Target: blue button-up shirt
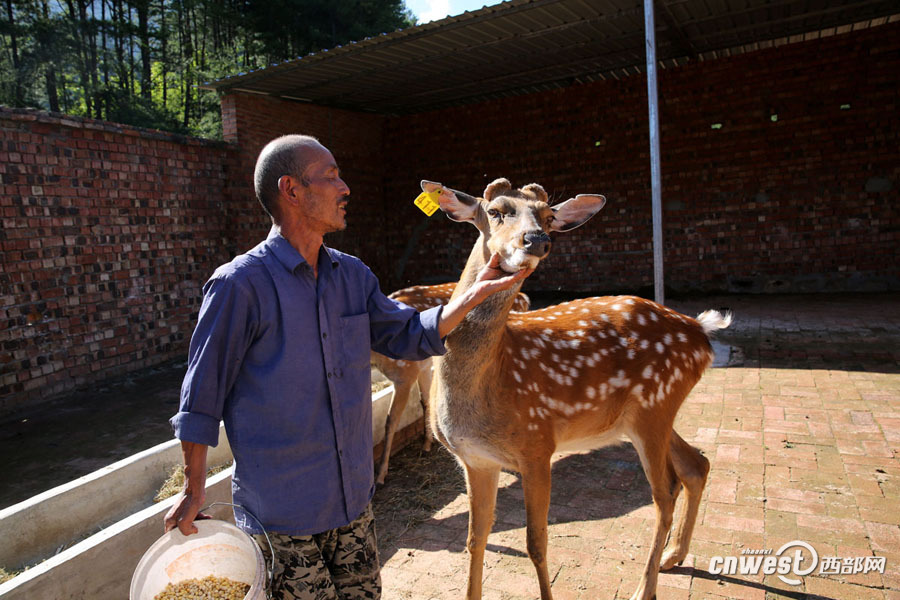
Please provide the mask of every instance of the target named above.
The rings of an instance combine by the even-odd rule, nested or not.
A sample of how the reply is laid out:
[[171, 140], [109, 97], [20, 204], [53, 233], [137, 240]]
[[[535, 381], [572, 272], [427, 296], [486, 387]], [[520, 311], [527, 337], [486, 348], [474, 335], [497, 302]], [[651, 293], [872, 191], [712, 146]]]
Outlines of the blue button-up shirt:
[[[318, 257], [318, 278], [299, 252], [281, 235], [274, 233], [249, 252], [220, 267], [204, 287], [204, 299], [190, 346], [188, 367], [181, 391], [179, 412], [170, 420], [180, 440], [215, 446], [220, 419], [224, 422], [236, 463], [232, 485], [234, 502], [251, 510], [267, 530], [292, 535], [310, 535], [345, 525], [362, 513], [374, 493], [369, 347], [394, 358], [417, 360], [446, 352], [437, 330], [441, 307], [421, 312], [387, 298], [380, 290], [376, 276], [358, 259], [323, 246]], [[258, 527], [240, 511], [236, 511], [237, 524], [248, 532], [259, 533]]]

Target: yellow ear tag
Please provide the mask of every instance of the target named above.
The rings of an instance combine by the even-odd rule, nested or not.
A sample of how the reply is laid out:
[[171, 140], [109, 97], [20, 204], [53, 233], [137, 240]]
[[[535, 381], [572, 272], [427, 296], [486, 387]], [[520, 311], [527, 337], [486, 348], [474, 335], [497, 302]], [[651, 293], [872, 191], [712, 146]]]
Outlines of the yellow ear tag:
[[414, 204], [429, 217], [434, 214], [434, 212], [440, 208], [438, 198], [442, 191], [440, 189], [433, 192], [423, 192], [415, 199]]

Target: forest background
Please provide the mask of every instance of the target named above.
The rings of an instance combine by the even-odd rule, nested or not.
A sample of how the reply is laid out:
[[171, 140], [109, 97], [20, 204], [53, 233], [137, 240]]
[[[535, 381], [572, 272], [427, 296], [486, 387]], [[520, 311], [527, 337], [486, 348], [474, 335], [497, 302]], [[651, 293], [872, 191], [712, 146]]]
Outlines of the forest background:
[[215, 92], [197, 89], [198, 84], [259, 68], [416, 24], [415, 17], [402, 0], [0, 0], [4, 3], [0, 29], [0, 105], [29, 107], [215, 139], [222, 139], [219, 100]]

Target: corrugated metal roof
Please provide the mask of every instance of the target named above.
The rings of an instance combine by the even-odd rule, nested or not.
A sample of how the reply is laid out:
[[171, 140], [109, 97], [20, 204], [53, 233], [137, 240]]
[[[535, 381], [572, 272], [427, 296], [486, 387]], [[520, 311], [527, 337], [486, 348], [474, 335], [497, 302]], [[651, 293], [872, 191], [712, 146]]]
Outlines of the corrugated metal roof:
[[[256, 93], [355, 110], [392, 114], [415, 112], [498, 97], [543, 90], [640, 72], [645, 64], [642, 0], [512, 0], [490, 7], [330, 49], [248, 73], [228, 77], [202, 85], [206, 89]], [[819, 37], [900, 20], [897, 0], [660, 0], [655, 3], [657, 30], [657, 57], [663, 69], [692, 60], [707, 60], [764, 47]]]

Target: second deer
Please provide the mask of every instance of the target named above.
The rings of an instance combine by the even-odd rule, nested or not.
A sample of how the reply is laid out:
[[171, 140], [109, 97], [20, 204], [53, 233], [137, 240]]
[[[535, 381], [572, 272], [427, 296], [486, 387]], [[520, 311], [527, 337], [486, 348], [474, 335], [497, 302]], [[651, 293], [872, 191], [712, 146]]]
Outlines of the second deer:
[[[551, 493], [551, 461], [555, 452], [595, 448], [618, 442], [623, 434], [631, 439], [649, 481], [657, 521], [645, 567], [633, 599], [649, 600], [655, 596], [659, 568], [669, 569], [686, 558], [710, 462], [672, 430], [677, 411], [713, 358], [709, 335], [730, 324], [730, 317], [710, 310], [692, 319], [653, 302], [628, 296], [583, 299], [522, 314], [509, 314], [518, 285], [493, 295], [471, 311], [446, 339], [447, 354], [435, 359], [431, 417], [434, 434], [457, 458], [465, 470], [469, 508], [467, 599], [481, 599], [484, 552], [493, 521], [500, 469], [505, 468], [520, 472], [526, 509], [527, 550], [536, 570], [542, 600], [552, 600], [547, 556], [548, 516]], [[509, 272], [534, 267], [550, 253], [550, 232], [568, 232], [592, 218], [605, 204], [603, 196], [581, 195], [551, 207], [545, 189], [533, 183], [517, 190], [502, 178], [487, 186], [481, 200], [431, 182], [421, 182], [424, 191], [440, 193], [440, 207], [452, 220], [473, 223], [480, 232], [454, 294], [467, 290], [494, 253], [500, 255], [500, 268]], [[677, 497], [683, 488], [686, 504], [666, 547]]]

